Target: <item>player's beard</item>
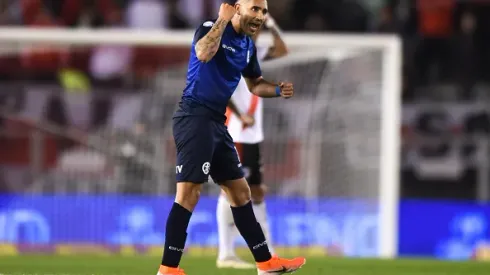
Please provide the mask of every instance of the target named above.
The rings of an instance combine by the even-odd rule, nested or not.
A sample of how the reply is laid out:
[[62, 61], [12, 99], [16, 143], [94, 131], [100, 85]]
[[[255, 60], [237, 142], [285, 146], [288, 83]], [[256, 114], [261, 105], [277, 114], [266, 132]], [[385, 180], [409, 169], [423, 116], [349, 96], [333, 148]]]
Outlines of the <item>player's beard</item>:
[[262, 22], [261, 21], [251, 17], [242, 16], [241, 24], [243, 33], [249, 36], [253, 36], [257, 34], [260, 30], [262, 26]]

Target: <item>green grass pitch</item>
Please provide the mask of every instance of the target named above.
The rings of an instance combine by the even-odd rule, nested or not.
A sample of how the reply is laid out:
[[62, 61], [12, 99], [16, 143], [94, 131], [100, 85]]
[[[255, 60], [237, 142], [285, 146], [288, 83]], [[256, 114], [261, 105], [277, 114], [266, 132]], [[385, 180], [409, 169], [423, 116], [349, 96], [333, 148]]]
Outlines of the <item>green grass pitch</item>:
[[[56, 275], [155, 275], [160, 259], [155, 257], [133, 256], [51, 256], [26, 255], [22, 256], [0, 256], [0, 274], [7, 275], [21, 274]], [[389, 261], [334, 258], [308, 258], [306, 266], [294, 274], [297, 275], [376, 275], [490, 275], [490, 264], [479, 262], [442, 262], [427, 260], [397, 260]], [[244, 271], [230, 270], [219, 270], [215, 268], [215, 258], [202, 256], [198, 257], [184, 257], [182, 265], [188, 275], [241, 275], [258, 274], [253, 270]]]

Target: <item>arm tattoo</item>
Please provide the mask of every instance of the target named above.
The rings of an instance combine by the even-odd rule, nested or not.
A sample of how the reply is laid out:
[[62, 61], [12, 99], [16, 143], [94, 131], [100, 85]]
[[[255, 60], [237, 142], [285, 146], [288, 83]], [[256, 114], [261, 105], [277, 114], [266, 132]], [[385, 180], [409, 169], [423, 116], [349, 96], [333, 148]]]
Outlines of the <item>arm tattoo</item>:
[[209, 32], [201, 39], [196, 43], [195, 49], [197, 54], [206, 57], [203, 59], [209, 60], [215, 55], [219, 48], [222, 36], [227, 25], [228, 21], [222, 19], [218, 19], [213, 26]]

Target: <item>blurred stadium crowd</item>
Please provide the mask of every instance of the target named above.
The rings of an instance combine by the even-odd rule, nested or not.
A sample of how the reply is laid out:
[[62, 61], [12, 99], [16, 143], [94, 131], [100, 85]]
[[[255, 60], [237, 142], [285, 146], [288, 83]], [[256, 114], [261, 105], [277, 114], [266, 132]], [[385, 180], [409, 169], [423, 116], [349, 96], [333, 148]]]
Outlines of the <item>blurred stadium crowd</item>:
[[[490, 74], [490, 1], [422, 0], [269, 0], [269, 8], [278, 23], [284, 30], [335, 33], [377, 34], [392, 33], [398, 34], [403, 40], [403, 99], [406, 104], [424, 104], [428, 102], [474, 102], [486, 99], [490, 96], [489, 78]], [[133, 47], [100, 45], [88, 48], [54, 47], [34, 45], [4, 47], [0, 55], [0, 104], [12, 110], [21, 109], [32, 117], [44, 110], [47, 121], [63, 126], [72, 124], [84, 130], [98, 129], [110, 120], [109, 107], [114, 104], [107, 96], [112, 90], [124, 93], [137, 93], [151, 89], [161, 76], [162, 68], [182, 63], [187, 58], [188, 50], [176, 47]], [[192, 29], [205, 19], [214, 17], [222, 0], [1, 0], [0, 5], [0, 26], [87, 28], [176, 29]], [[0, 136], [3, 154], [0, 158], [4, 172], [8, 170], [12, 179], [15, 164], [28, 162], [29, 148], [19, 137], [14, 141], [8, 137], [20, 132], [22, 127], [3, 116], [1, 124], [4, 135]], [[50, 93], [54, 90], [77, 90], [77, 94], [90, 92], [96, 96], [89, 102], [69, 104], [55, 96], [42, 96], [39, 92], [23, 93], [22, 98], [12, 97], [16, 90], [25, 90], [26, 84], [33, 84], [43, 87], [49, 86]], [[445, 129], [440, 129], [432, 123], [441, 119], [439, 114], [423, 113], [415, 121], [416, 130], [435, 136], [447, 133]], [[167, 114], [154, 115], [154, 108], [147, 108], [147, 113], [143, 112], [133, 133], [140, 133], [165, 120], [161, 116], [169, 117], [174, 109], [166, 109]], [[482, 117], [477, 115], [457, 127], [459, 132], [463, 128], [490, 130], [490, 120], [486, 114]], [[404, 188], [407, 195], [421, 196], [421, 189], [427, 190], [427, 185], [412, 173], [403, 177], [413, 183], [420, 184], [421, 188]], [[473, 197], [476, 187], [465, 187], [446, 193], [450, 197]], [[438, 143], [429, 148], [429, 155], [447, 154], [447, 149], [439, 147], [446, 144]], [[128, 164], [132, 170], [126, 175], [148, 174], [148, 171], [134, 164]], [[69, 138], [56, 145], [61, 148], [73, 146], [73, 138]], [[147, 106], [159, 106], [158, 95], [152, 94]], [[52, 166], [56, 157], [46, 154], [43, 159]], [[83, 104], [92, 104], [90, 113], [83, 114]], [[18, 190], [10, 184], [0, 184], [0, 189]], [[439, 187], [434, 187], [429, 196], [438, 196]], [[407, 127], [404, 133], [413, 133], [413, 127]], [[413, 135], [408, 135], [405, 140], [413, 141]], [[465, 152], [479, 149], [470, 146]], [[472, 180], [462, 180], [474, 182], [476, 176], [472, 174]], [[8, 177], [0, 177], [6, 183]], [[85, 143], [92, 139], [85, 137]], [[24, 106], [37, 106], [30, 109]]]
[[[405, 64], [405, 99], [410, 100], [431, 97], [452, 97], [456, 99], [470, 99], [482, 94], [481, 90], [488, 90], [482, 85], [488, 77], [489, 45], [487, 37], [489, 37], [488, 16], [490, 9], [489, 1], [422, 0], [269, 0], [270, 9], [281, 27], [286, 30], [294, 30], [324, 32], [375, 33], [398, 33], [404, 38]], [[0, 3], [0, 24], [39, 27], [93, 28], [122, 27], [141, 29], [182, 29], [193, 28], [206, 19], [215, 17], [221, 0], [62, 0], [5, 0]], [[53, 60], [49, 62], [63, 63], [68, 61]], [[124, 56], [124, 50], [119, 54]]]

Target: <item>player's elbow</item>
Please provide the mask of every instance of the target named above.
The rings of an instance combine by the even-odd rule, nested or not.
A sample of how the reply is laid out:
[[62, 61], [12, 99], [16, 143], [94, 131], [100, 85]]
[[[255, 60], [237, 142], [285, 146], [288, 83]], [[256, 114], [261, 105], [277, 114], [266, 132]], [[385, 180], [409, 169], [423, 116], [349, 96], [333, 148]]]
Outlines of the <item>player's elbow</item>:
[[196, 46], [196, 56], [199, 61], [206, 63], [210, 61], [213, 57], [215, 55], [215, 51], [213, 51], [210, 49], [203, 49], [199, 47]]
[[273, 58], [281, 58], [289, 54], [289, 49], [286, 47], [279, 47], [281, 48], [276, 48], [274, 53], [272, 54], [273, 56]]
[[250, 87], [249, 88], [250, 92], [254, 95], [260, 97], [261, 95], [260, 91], [255, 84], [254, 86]]
[[257, 78], [253, 77], [245, 76], [244, 77], [247, 87], [251, 93], [255, 94], [254, 90], [255, 90], [258, 84], [262, 78], [262, 77]]
[[284, 47], [283, 51], [282, 52], [282, 56], [285, 56], [289, 54], [290, 52], [288, 47]]
[[207, 53], [203, 51], [197, 51], [196, 54], [197, 59], [202, 62], [206, 63], [210, 61], [212, 57], [213, 56], [211, 56]]

